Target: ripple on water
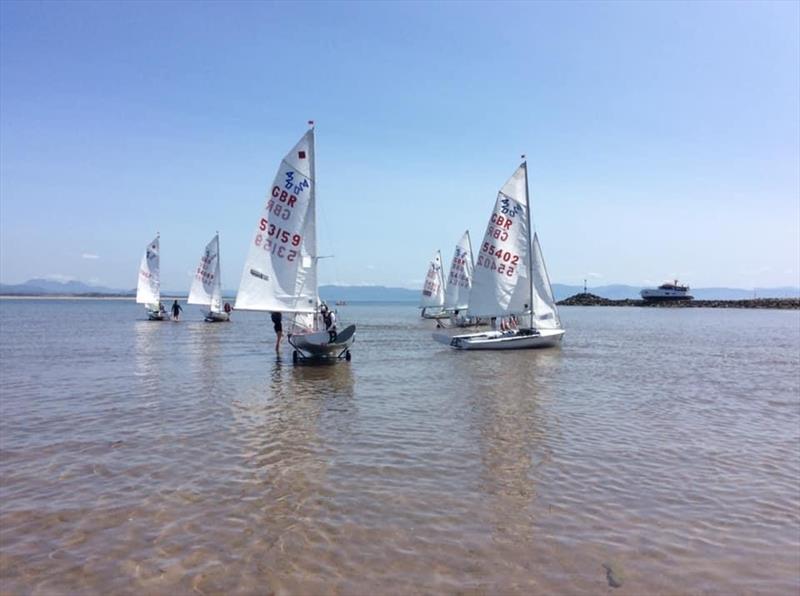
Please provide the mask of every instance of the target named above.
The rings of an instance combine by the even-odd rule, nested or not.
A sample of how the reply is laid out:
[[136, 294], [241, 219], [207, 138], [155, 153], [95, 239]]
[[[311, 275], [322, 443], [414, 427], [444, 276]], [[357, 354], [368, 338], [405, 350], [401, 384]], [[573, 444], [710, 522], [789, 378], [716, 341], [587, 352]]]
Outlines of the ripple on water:
[[296, 367], [274, 358], [268, 316], [238, 312], [232, 325], [150, 324], [130, 302], [14, 304], [36, 316], [4, 317], [0, 346], [2, 409], [0, 423], [0, 580], [10, 593], [269, 593], [360, 594], [457, 593], [774, 594], [800, 591], [800, 377], [799, 313], [563, 309], [569, 331], [561, 350], [498, 354], [455, 353], [430, 341], [430, 330], [411, 307], [347, 306], [341, 314], [360, 323], [353, 363], [330, 367]]

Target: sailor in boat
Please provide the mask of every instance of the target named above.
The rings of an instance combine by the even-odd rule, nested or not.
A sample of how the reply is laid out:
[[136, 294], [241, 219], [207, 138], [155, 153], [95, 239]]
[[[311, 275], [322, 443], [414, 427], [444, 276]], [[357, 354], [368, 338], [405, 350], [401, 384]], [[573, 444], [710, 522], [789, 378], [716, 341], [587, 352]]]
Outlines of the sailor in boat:
[[336, 316], [334, 311], [330, 310], [326, 304], [322, 303], [320, 307], [320, 310], [325, 328], [329, 333], [330, 337], [329, 341], [332, 343], [336, 340]]
[[509, 317], [501, 319], [500, 330], [504, 332], [504, 334], [509, 336], [516, 335], [519, 329], [518, 323], [515, 315], [511, 314]]

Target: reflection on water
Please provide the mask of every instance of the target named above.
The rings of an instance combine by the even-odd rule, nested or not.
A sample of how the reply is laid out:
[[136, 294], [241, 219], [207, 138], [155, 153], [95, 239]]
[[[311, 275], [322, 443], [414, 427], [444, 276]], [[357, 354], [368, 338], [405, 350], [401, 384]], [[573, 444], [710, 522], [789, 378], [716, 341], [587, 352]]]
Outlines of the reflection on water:
[[207, 325], [188, 316], [180, 323], [148, 323], [130, 302], [17, 302], [1, 328], [0, 505], [0, 581], [8, 593], [456, 593], [599, 593], [610, 590], [608, 569], [613, 569], [617, 594], [796, 594], [800, 575], [800, 457], [800, 320], [799, 313], [564, 309], [569, 331], [562, 349], [505, 353], [454, 352], [430, 341], [430, 330], [409, 307], [352, 306], [345, 315], [360, 324], [353, 362], [326, 366], [293, 366], [288, 354], [276, 361], [269, 316], [239, 312], [233, 324]]

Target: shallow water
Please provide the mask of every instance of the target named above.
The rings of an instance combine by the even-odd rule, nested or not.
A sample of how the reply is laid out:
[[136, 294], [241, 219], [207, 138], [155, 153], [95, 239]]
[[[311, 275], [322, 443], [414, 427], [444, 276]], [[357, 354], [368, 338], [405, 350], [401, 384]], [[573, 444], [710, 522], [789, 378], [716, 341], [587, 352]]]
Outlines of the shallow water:
[[192, 306], [179, 324], [144, 321], [142, 308], [127, 301], [29, 301], [0, 301], [0, 590], [4, 593], [67, 594], [143, 593], [410, 594], [796, 594], [800, 589], [800, 316], [799, 312], [697, 309], [563, 308], [562, 316], [568, 331], [561, 349], [496, 353], [455, 352], [430, 340], [430, 328], [409, 305], [354, 305], [341, 308], [339, 317], [359, 324], [352, 362], [320, 367], [292, 366], [289, 350], [276, 362], [268, 314], [235, 312], [233, 324], [206, 325]]

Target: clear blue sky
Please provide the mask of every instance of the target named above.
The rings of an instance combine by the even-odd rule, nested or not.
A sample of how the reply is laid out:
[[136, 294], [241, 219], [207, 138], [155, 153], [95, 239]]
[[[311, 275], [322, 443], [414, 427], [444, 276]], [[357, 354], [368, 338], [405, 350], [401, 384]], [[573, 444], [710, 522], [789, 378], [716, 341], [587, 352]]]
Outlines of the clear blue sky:
[[380, 3], [5, 2], [0, 3], [0, 281], [13, 284], [33, 277], [63, 276], [120, 288], [134, 287], [143, 247], [160, 230], [162, 245], [162, 288], [184, 289], [207, 241], [220, 230], [224, 287], [235, 289], [263, 199], [281, 158], [305, 131], [307, 119], [316, 119], [320, 251], [337, 257], [321, 263], [320, 282], [421, 287], [430, 257], [440, 247], [447, 262], [464, 228], [479, 242], [497, 192], [525, 152], [529, 161], [535, 221], [553, 282], [647, 284], [675, 276], [697, 287], [723, 285], [740, 287], [800, 285], [800, 6], [799, 2]]

